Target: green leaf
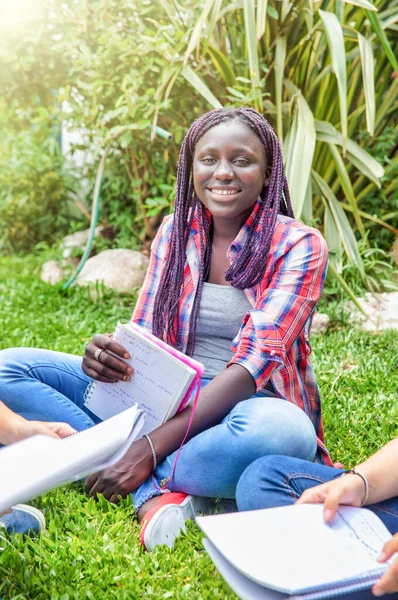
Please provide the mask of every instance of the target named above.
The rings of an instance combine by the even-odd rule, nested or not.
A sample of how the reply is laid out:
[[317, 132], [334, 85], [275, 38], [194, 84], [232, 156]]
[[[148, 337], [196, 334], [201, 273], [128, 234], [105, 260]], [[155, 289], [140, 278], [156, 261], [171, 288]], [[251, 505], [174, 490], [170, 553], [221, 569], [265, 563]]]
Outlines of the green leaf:
[[267, 8], [268, 0], [258, 0], [257, 4], [256, 25], [256, 36], [259, 41], [262, 38], [265, 32], [266, 28], [266, 22]]
[[198, 75], [193, 71], [191, 67], [185, 66], [182, 70], [182, 74], [184, 77], [197, 92], [206, 99], [209, 104], [214, 108], [222, 108], [222, 105]]
[[307, 223], [313, 221], [313, 200], [312, 183], [312, 179], [310, 176], [308, 183], [303, 205], [302, 214], [302, 219]]
[[223, 79], [226, 85], [233, 87], [235, 84], [236, 79], [234, 71], [232, 66], [230, 62], [226, 56], [212, 45], [208, 45], [208, 52], [215, 67]]
[[352, 209], [357, 226], [361, 235], [365, 240], [366, 236], [364, 226], [360, 215], [358, 206], [349, 176], [342, 158], [335, 145], [329, 143], [329, 148], [334, 160], [340, 182], [345, 195]]
[[[349, 161], [365, 176], [376, 184], [378, 188], [381, 188], [381, 183], [379, 178], [375, 177], [374, 172], [370, 167], [368, 161], [363, 161], [359, 159], [357, 155], [353, 154], [348, 150], [347, 151], [346, 156]], [[381, 167], [380, 165], [377, 166]]]
[[282, 112], [282, 88], [286, 50], [286, 37], [277, 38], [276, 44], [275, 57], [275, 97], [277, 120], [277, 133], [280, 143], [283, 149], [283, 135]]
[[364, 268], [355, 236], [346, 215], [333, 192], [326, 182], [316, 171], [312, 171], [313, 178], [315, 182], [320, 190], [322, 197], [329, 208], [342, 243], [348, 258], [358, 269], [363, 279], [365, 276]]
[[372, 45], [369, 41], [358, 32], [358, 40], [361, 58], [363, 83], [365, 96], [366, 108], [366, 117], [367, 129], [370, 135], [373, 136], [375, 123], [375, 99], [374, 76], [374, 61]]
[[343, 153], [345, 155], [347, 135], [347, 82], [346, 59], [343, 33], [341, 25], [337, 17], [332, 13], [321, 10], [318, 10], [323, 23], [332, 60], [332, 65], [337, 81], [339, 97], [340, 113], [341, 126], [343, 137]]
[[246, 39], [246, 43], [248, 54], [250, 73], [250, 77], [252, 81], [252, 88], [254, 93], [255, 103], [255, 108], [260, 111], [262, 111], [263, 107], [260, 85], [260, 76], [257, 51], [256, 25], [255, 20], [255, 5], [254, 0], [243, 0], [244, 16]]
[[398, 63], [394, 53], [390, 45], [387, 37], [381, 25], [380, 20], [377, 14], [371, 11], [367, 10], [366, 13], [375, 33], [379, 40], [392, 67], [393, 67], [394, 71], [398, 72]]
[[202, 12], [197, 20], [190, 39], [185, 53], [184, 60], [184, 66], [186, 65], [192, 52], [195, 50], [200, 41], [203, 31], [203, 26], [214, 4], [214, 0], [206, 0], [203, 8]]
[[329, 253], [329, 265], [331, 261], [334, 265], [338, 273], [342, 274], [342, 245], [340, 236], [334, 220], [329, 207], [325, 204], [324, 230], [324, 234], [326, 242], [328, 247]]
[[349, 4], [373, 11], [377, 11], [378, 9], [368, 0], [341, 0]]
[[292, 200], [292, 204], [296, 218], [300, 218], [302, 211], [311, 174], [311, 170], [315, 147], [316, 139], [316, 134], [313, 114], [301, 93], [297, 97], [294, 117], [289, 139], [286, 162], [286, 174], [291, 192]]
[[334, 265], [333, 262], [329, 262], [329, 270], [333, 276], [334, 276], [349, 295], [356, 306], [365, 317], [370, 318], [370, 317], [366, 312], [361, 304], [356, 297], [354, 293], [345, 281], [341, 274], [337, 270]]
[[208, 46], [210, 42], [217, 19], [219, 18], [220, 10], [222, 4], [222, 0], [214, 0], [212, 9], [209, 20], [205, 43], [203, 49], [203, 55], [205, 55], [208, 49]]
[[245, 98], [245, 95], [241, 92], [232, 87], [228, 86], [226, 87], [227, 91], [234, 96], [242, 100]]
[[272, 6], [271, 5], [267, 5], [267, 13], [272, 19], [277, 20], [279, 19], [279, 14], [277, 10]]
[[[368, 153], [355, 142], [349, 138], [347, 140], [347, 158], [365, 175], [375, 182], [378, 187], [380, 187], [380, 183], [379, 179], [384, 175], [384, 168]], [[315, 120], [316, 136], [318, 141], [323, 141], [328, 143], [335, 144], [342, 146], [343, 143], [342, 134], [333, 127], [333, 125], [327, 122]]]

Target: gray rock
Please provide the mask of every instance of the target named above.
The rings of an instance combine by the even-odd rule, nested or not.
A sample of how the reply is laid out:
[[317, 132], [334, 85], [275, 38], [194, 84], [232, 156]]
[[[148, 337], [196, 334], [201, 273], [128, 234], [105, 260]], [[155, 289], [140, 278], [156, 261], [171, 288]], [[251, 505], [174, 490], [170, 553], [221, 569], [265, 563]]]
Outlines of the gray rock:
[[77, 285], [86, 285], [96, 282], [102, 282], [108, 288], [119, 290], [129, 290], [141, 286], [144, 280], [149, 261], [147, 257], [139, 252], [127, 249], [108, 249], [88, 259], [76, 280]]
[[50, 260], [43, 264], [41, 270], [41, 279], [45, 282], [53, 285], [58, 283], [62, 280], [63, 276], [63, 272], [59, 263], [55, 260]]
[[[72, 254], [74, 249], [79, 249], [83, 252], [89, 239], [90, 228], [85, 230], [76, 232], [65, 237], [62, 241], [60, 245], [63, 250], [62, 255], [64, 259], [69, 259]], [[109, 227], [103, 226], [97, 226], [95, 229], [95, 238], [102, 237], [109, 238]]]
[[322, 313], [318, 313], [316, 312], [313, 318], [311, 328], [311, 334], [313, 334], [326, 333], [330, 322], [330, 317], [326, 314]]
[[386, 293], [367, 293], [364, 297], [359, 299], [361, 305], [367, 314], [367, 318], [355, 307], [350, 302], [349, 307], [352, 320], [360, 326], [361, 330], [373, 332], [381, 331], [387, 329], [398, 329], [398, 292], [394, 292]]

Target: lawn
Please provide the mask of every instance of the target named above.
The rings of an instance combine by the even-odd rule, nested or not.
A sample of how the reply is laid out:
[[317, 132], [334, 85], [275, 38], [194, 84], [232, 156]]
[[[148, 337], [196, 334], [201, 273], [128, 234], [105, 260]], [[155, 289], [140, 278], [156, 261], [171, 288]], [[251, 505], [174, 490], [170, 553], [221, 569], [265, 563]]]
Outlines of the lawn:
[[[126, 500], [119, 506], [111, 505], [103, 499], [98, 502], [87, 498], [81, 485], [77, 484], [50, 493], [33, 503], [45, 512], [48, 529], [39, 539], [0, 538], [0, 598], [18, 600], [124, 599], [149, 598], [204, 599], [235, 598], [202, 549], [201, 535], [194, 524], [189, 524], [187, 533], [179, 538], [173, 550], [159, 548], [151, 554], [143, 552], [138, 543], [138, 528], [130, 501]], [[334, 459], [351, 466], [368, 455], [398, 432], [398, 404], [396, 400], [398, 387], [398, 334], [390, 331], [379, 335], [361, 333], [335, 317], [328, 334], [313, 338], [313, 359], [323, 400], [326, 440]], [[65, 292], [59, 287], [51, 287], [41, 282], [37, 274], [38, 260], [33, 257], [0, 259], [0, 321], [2, 325], [1, 349], [12, 346], [36, 346], [80, 354], [93, 333], [111, 331], [117, 319], [130, 317], [135, 297], [98, 290], [94, 301], [87, 290], [75, 288]]]

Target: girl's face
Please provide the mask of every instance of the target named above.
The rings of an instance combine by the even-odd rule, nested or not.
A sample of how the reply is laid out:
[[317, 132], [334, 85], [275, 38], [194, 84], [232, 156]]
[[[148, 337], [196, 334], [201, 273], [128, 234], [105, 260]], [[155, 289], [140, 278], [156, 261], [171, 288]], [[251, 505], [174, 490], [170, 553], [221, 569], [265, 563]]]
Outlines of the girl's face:
[[254, 132], [240, 121], [236, 120], [222, 123], [208, 130], [198, 141], [195, 148], [193, 160], [193, 180], [196, 193], [200, 200], [210, 212], [214, 218], [239, 220], [242, 226], [250, 214], [263, 187], [266, 176], [266, 162], [264, 148], [260, 140]]

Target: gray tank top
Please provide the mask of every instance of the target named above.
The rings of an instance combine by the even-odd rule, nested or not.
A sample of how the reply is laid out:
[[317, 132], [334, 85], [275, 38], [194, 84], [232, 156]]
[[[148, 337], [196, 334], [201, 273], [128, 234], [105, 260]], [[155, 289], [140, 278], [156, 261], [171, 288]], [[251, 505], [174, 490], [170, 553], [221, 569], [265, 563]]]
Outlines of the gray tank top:
[[[203, 285], [201, 301], [198, 317], [194, 352], [193, 358], [203, 363], [205, 368], [203, 377], [211, 379], [225, 369], [233, 355], [230, 347], [241, 326], [245, 314], [251, 310], [251, 305], [244, 292], [231, 286], [214, 284], [205, 282]], [[266, 386], [267, 392], [274, 391], [273, 385], [270, 381]], [[192, 344], [188, 343], [189, 352]]]

